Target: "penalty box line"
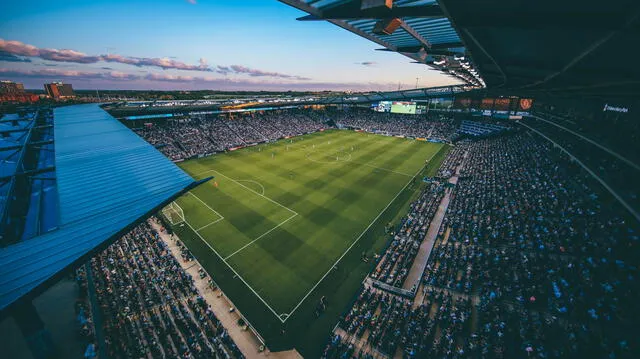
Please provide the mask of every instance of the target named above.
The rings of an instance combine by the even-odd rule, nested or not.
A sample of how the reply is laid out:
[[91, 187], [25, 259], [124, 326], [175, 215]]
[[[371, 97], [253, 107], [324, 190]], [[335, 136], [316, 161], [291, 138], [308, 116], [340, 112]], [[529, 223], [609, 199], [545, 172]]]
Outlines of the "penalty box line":
[[246, 281], [218, 252], [195, 230], [187, 220], [184, 221], [194, 233], [208, 246], [215, 255], [219, 257], [222, 261], [235, 275], [237, 277], [246, 285], [249, 289], [275, 316], [279, 320], [283, 323], [287, 320], [282, 319], [283, 314], [279, 314], [258, 294]]
[[[219, 213], [212, 208], [205, 202], [202, 200], [197, 196], [191, 192], [188, 193], [195, 198], [208, 208], [210, 210], [216, 214], [219, 218], [218, 219], [207, 224], [195, 230], [197, 232], [223, 220], [224, 220], [224, 216]], [[185, 223], [186, 221], [186, 215], [185, 217]]]
[[198, 177], [206, 173], [213, 172], [214, 172], [223, 177], [228, 179], [242, 187], [254, 193], [283, 208], [296, 215], [298, 215], [298, 213], [297, 212], [270, 198], [246, 186], [234, 179], [227, 176], [216, 170], [211, 169], [206, 171], [205, 171], [195, 175], [197, 177]]
[[297, 213], [296, 213], [291, 216], [282, 222], [264, 233], [250, 242], [246, 244], [231, 254], [224, 258], [226, 260], [237, 254], [260, 239], [270, 233], [298, 215]]
[[294, 314], [294, 313], [316, 288], [321, 283], [346, 255], [352, 248], [373, 225], [380, 217], [390, 206], [396, 199], [409, 185], [412, 181], [419, 173], [425, 169], [427, 164], [429, 164], [434, 157], [443, 149], [441, 148], [432, 155], [425, 163], [412, 177], [387, 205], [373, 220], [364, 230], [345, 251], [335, 262], [329, 269], [311, 289], [307, 293], [298, 303], [288, 314], [285, 319], [285, 321]]

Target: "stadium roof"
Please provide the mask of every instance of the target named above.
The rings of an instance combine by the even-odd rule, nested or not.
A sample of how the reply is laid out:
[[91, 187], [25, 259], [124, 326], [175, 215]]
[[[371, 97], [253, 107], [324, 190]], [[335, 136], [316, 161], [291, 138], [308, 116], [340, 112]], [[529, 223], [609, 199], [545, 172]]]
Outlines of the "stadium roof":
[[636, 63], [640, 53], [640, 2], [633, 0], [567, 0], [563, 1], [541, 0], [533, 1], [511, 0], [469, 1], [457, 0], [439, 0], [440, 5], [460, 34], [488, 88], [501, 89], [510, 94], [541, 94], [578, 96], [582, 95], [623, 96], [636, 97], [640, 92], [640, 68]]
[[449, 0], [279, 0], [310, 14], [299, 19], [303, 21], [326, 20], [383, 46], [385, 51], [395, 51], [473, 84], [486, 85], [488, 92], [499, 95], [539, 96], [543, 95], [576, 97], [585, 96], [634, 98], [640, 95], [640, 67], [635, 62], [640, 52], [640, 2], [633, 0], [568, 0], [564, 1], [544, 0], [487, 0], [481, 1]]
[[53, 125], [55, 142], [55, 175], [59, 205], [57, 227], [32, 238], [23, 240], [0, 249], [0, 311], [5, 315], [7, 308], [21, 298], [36, 294], [62, 275], [70, 266], [79, 265], [97, 251], [105, 248], [110, 242], [128, 231], [141, 220], [198, 183], [146, 142], [95, 104], [55, 108]]
[[372, 41], [382, 46], [381, 51], [391, 51], [400, 53], [412, 59], [416, 62], [428, 65], [458, 79], [481, 88], [485, 84], [471, 63], [465, 59], [466, 49], [457, 32], [436, 0], [395, 0], [390, 7], [391, 0], [279, 0], [310, 14], [297, 19], [301, 21], [312, 21], [325, 20]]

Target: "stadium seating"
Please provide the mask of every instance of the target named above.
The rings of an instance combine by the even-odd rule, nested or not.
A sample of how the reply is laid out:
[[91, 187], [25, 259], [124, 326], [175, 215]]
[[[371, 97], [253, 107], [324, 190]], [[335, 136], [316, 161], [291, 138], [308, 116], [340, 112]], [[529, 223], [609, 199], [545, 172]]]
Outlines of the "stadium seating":
[[450, 141], [454, 136], [458, 127], [458, 123], [443, 116], [434, 120], [427, 120], [419, 116], [384, 113], [361, 109], [354, 109], [350, 111], [332, 111], [286, 110], [254, 112], [246, 114], [234, 114], [232, 118], [220, 117], [198, 117], [169, 121], [165, 124], [137, 129], [138, 134], [161, 151], [169, 158], [175, 161], [224, 151], [229, 149], [246, 145], [314, 132], [329, 126], [325, 123], [330, 120], [342, 126], [390, 135], [418, 138], [426, 138], [439, 141]]
[[[144, 223], [137, 227], [91, 261], [99, 306], [102, 315], [108, 356], [112, 358], [154, 357], [211, 358], [215, 357], [243, 358], [241, 353], [196, 288], [192, 279], [168, 251], [165, 244], [148, 224]], [[183, 247], [182, 255], [191, 258]]]
[[479, 122], [463, 120], [459, 129], [458, 130], [459, 133], [465, 134], [476, 137], [480, 137], [484, 136], [495, 135], [503, 132], [507, 130], [507, 127], [491, 123]]
[[[386, 356], [472, 358], [564, 358], [568, 357], [603, 358], [634, 358], [640, 345], [633, 324], [625, 319], [637, 316], [634, 293], [638, 293], [638, 268], [633, 263], [637, 255], [639, 238], [636, 225], [627, 222], [622, 208], [608, 199], [581, 168], [542, 139], [529, 133], [518, 133], [472, 141], [460, 141], [441, 166], [440, 174], [447, 178], [460, 163], [462, 171], [425, 272], [419, 292], [413, 301], [371, 288], [363, 288], [329, 340], [324, 352], [324, 358], [374, 357], [381, 353]], [[397, 247], [392, 245], [383, 256], [393, 255]]]

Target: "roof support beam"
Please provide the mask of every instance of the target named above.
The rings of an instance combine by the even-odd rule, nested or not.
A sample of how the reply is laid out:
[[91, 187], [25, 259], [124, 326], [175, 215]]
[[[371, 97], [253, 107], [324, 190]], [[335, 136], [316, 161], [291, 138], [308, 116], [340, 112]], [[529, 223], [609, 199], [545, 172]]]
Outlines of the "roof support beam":
[[4, 151], [8, 151], [17, 150], [22, 148], [26, 146], [38, 146], [50, 144], [54, 143], [54, 141], [52, 140], [48, 140], [46, 141], [40, 141], [32, 142], [27, 144], [23, 144], [11, 146], [3, 147], [0, 148], [0, 152]]
[[299, 21], [341, 20], [376, 19], [384, 19], [410, 17], [417, 18], [441, 18], [445, 16], [439, 6], [434, 4], [430, 5], [416, 6], [395, 6], [390, 9], [382, 7], [361, 10], [360, 1], [355, 0], [344, 4], [324, 11], [318, 15], [314, 14], [298, 18]]
[[411, 35], [414, 39], [418, 40], [421, 44], [423, 46], [428, 49], [430, 49], [431, 45], [427, 39], [426, 39], [421, 35], [414, 29], [404, 21], [402, 19], [399, 26]]
[[0, 182], [6, 182], [10, 180], [11, 178], [16, 177], [20, 177], [25, 176], [29, 177], [37, 175], [44, 173], [55, 171], [55, 166], [49, 166], [51, 167], [40, 168], [16, 173], [8, 176], [4, 176], [0, 177]]

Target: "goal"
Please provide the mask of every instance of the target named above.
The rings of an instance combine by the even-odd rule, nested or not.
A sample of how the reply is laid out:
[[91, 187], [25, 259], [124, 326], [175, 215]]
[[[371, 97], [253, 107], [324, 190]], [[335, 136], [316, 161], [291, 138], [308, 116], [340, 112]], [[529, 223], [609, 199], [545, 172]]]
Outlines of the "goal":
[[184, 213], [181, 207], [175, 202], [171, 202], [170, 204], [162, 209], [162, 213], [166, 219], [170, 222], [171, 225], [176, 225], [184, 222], [185, 220]]

